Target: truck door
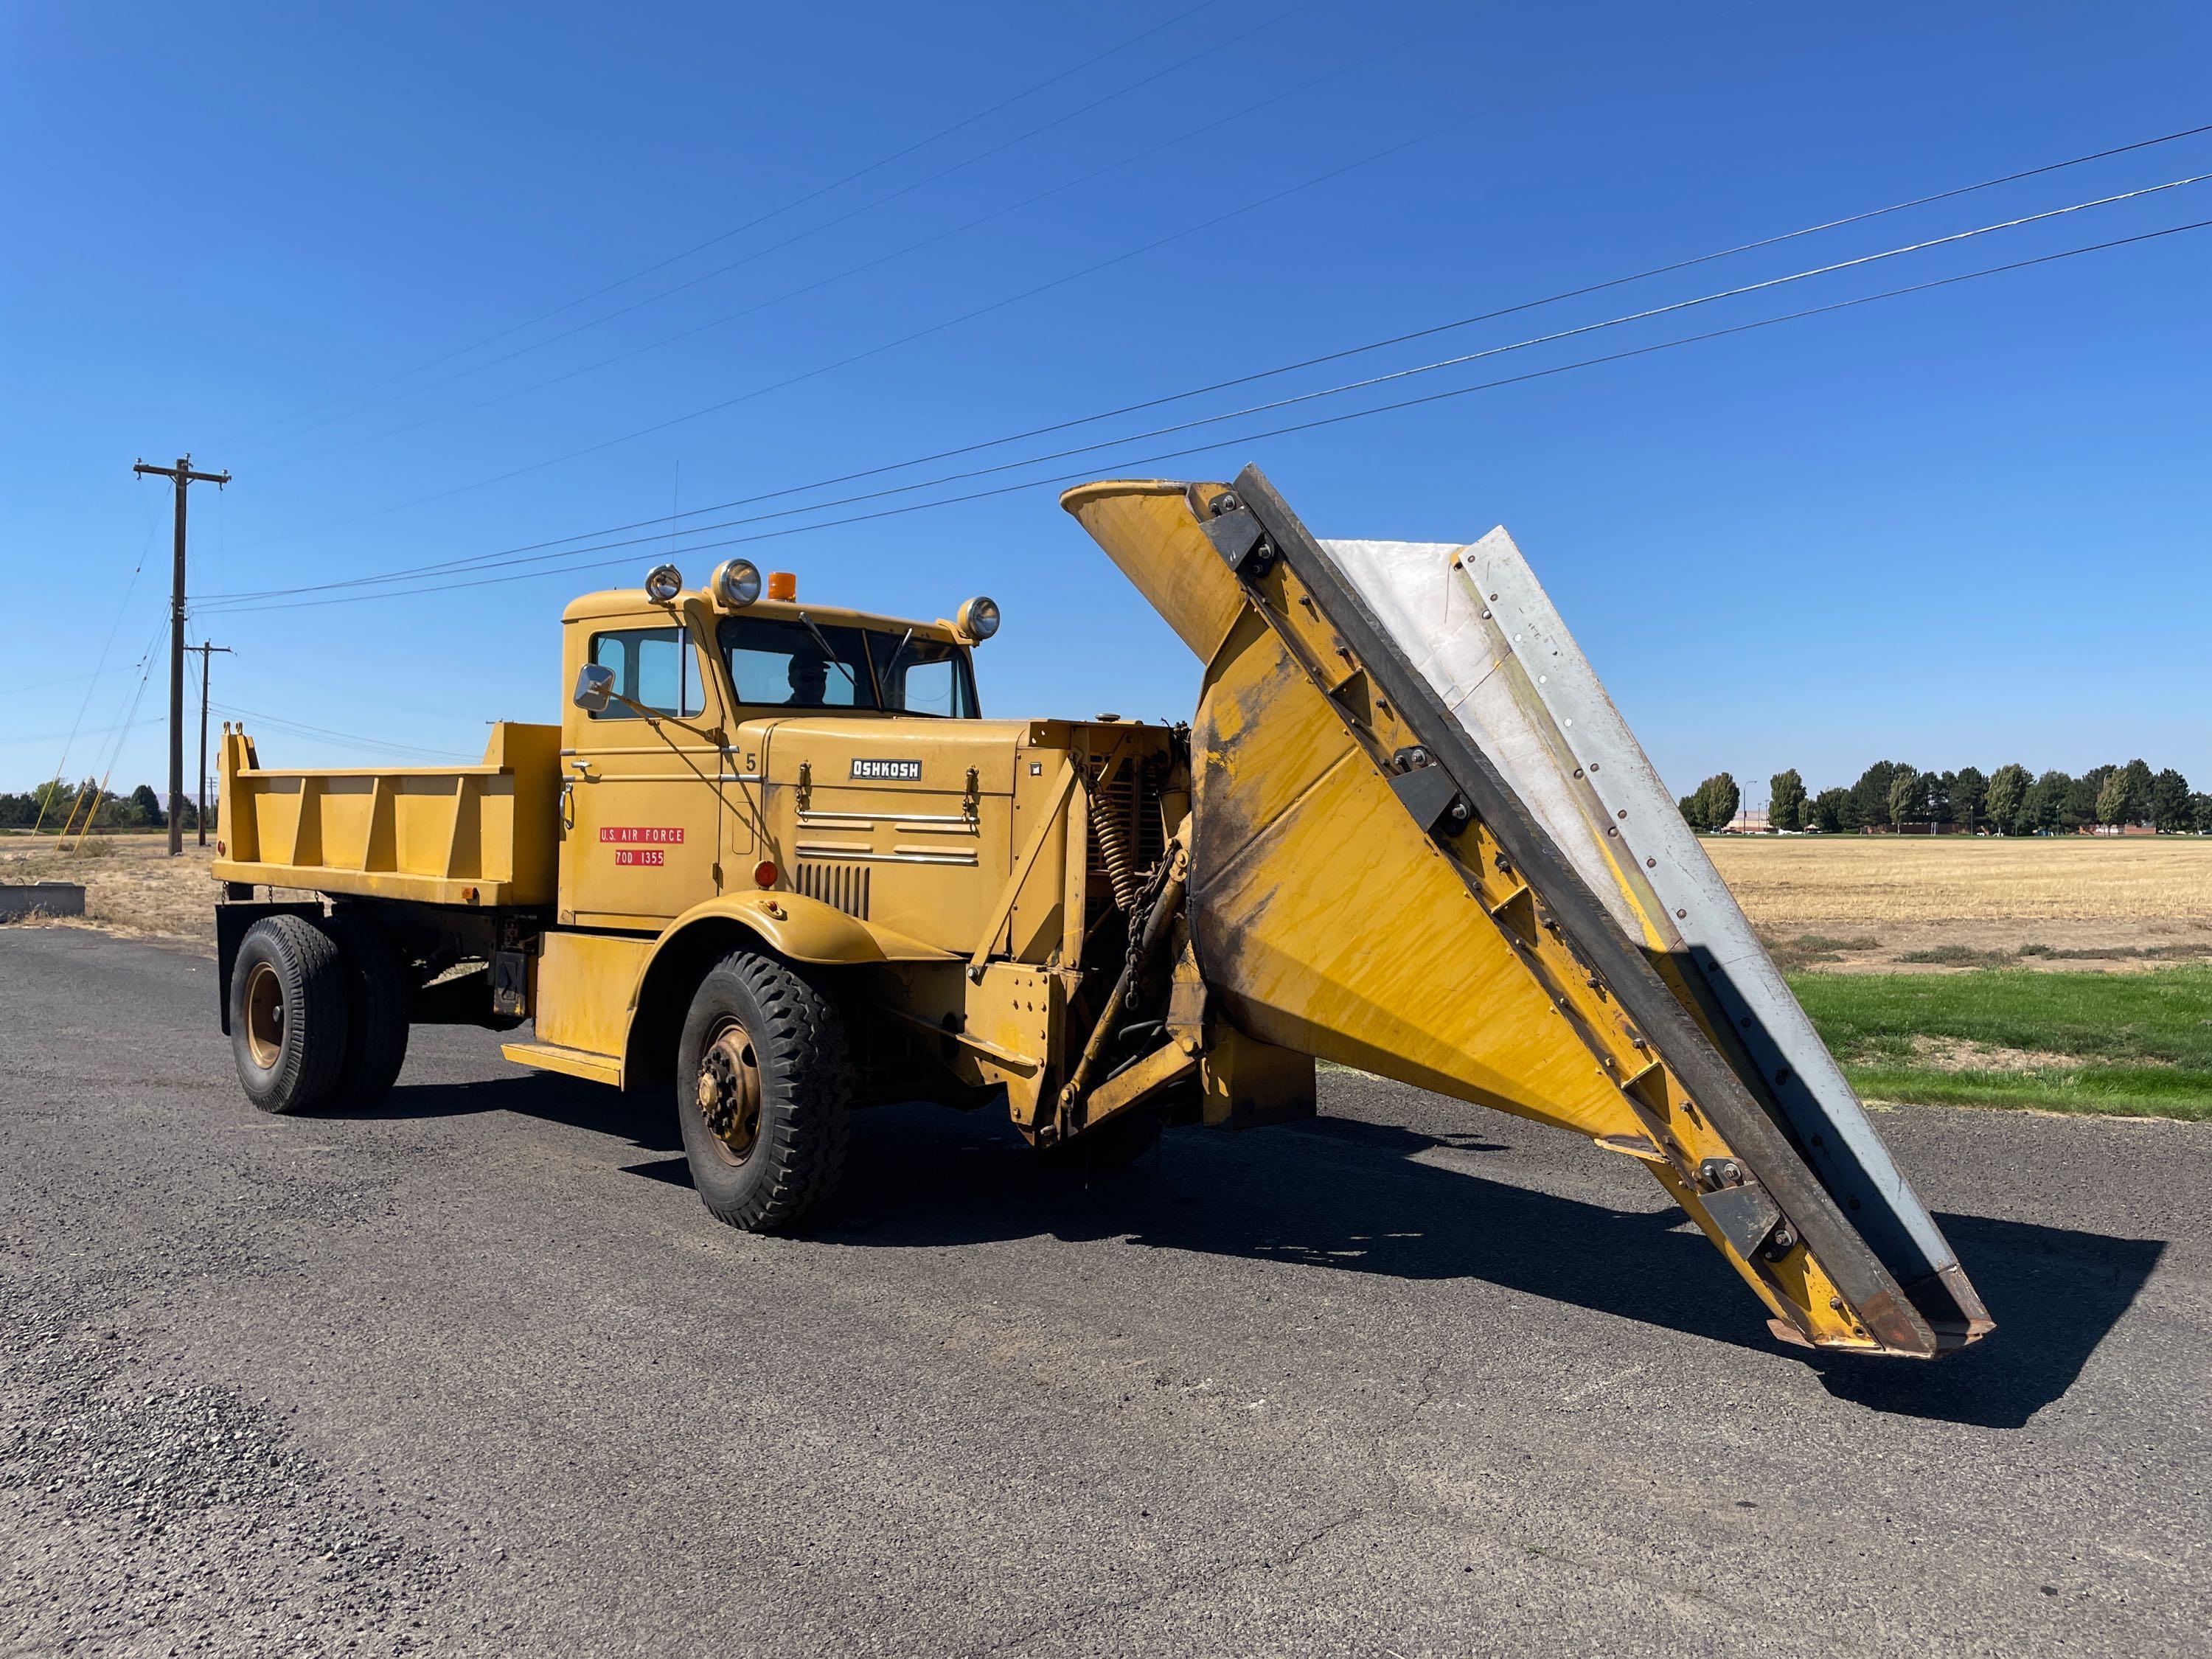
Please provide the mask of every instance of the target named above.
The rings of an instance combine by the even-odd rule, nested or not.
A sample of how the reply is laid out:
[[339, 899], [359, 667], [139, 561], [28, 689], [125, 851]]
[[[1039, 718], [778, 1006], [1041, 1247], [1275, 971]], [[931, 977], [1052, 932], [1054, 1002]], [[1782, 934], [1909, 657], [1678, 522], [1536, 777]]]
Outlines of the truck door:
[[599, 712], [568, 708], [564, 722], [561, 921], [578, 926], [654, 930], [721, 890], [720, 849], [723, 754], [714, 732], [720, 719], [708, 678], [684, 627], [613, 620], [572, 625], [570, 678], [585, 662], [611, 668], [617, 697]]

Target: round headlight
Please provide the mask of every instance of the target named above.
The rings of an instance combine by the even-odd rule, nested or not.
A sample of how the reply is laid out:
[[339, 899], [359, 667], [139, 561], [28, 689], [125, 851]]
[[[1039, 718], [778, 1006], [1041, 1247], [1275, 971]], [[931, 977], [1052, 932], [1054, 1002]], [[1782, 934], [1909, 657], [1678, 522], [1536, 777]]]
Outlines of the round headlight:
[[760, 596], [762, 590], [762, 575], [757, 566], [744, 558], [732, 558], [719, 565], [711, 579], [710, 588], [719, 603], [727, 609], [739, 609], [753, 604]]
[[988, 640], [998, 631], [1001, 619], [1000, 607], [994, 599], [979, 596], [963, 603], [957, 614], [956, 623], [958, 631], [977, 642]]
[[684, 580], [680, 570], [672, 564], [665, 563], [654, 567], [648, 574], [645, 580], [645, 590], [649, 599], [657, 603], [665, 604], [674, 599], [683, 591]]

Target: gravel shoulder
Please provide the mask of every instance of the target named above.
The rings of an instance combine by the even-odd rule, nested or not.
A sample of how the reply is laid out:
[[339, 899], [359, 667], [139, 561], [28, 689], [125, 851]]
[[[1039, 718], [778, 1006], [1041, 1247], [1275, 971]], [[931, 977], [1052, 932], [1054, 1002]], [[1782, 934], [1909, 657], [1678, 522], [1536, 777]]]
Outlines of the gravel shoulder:
[[2212, 1610], [2206, 1426], [2212, 1414], [2212, 1127], [1907, 1108], [1880, 1120], [2002, 1322], [1989, 1343], [1935, 1367], [1810, 1360], [1770, 1340], [1757, 1308], [1632, 1163], [1528, 1126], [1347, 1073], [1328, 1074], [1319, 1121], [1243, 1136], [1178, 1131], [1128, 1176], [1086, 1184], [1041, 1172], [1000, 1122], [917, 1107], [864, 1116], [844, 1198], [807, 1237], [752, 1239], [714, 1224], [691, 1194], [659, 1103], [517, 1072], [485, 1033], [422, 1032], [398, 1092], [378, 1113], [311, 1121], [263, 1119], [236, 1091], [203, 958], [55, 927], [0, 937], [0, 1652], [1272, 1653], [2200, 1653]]

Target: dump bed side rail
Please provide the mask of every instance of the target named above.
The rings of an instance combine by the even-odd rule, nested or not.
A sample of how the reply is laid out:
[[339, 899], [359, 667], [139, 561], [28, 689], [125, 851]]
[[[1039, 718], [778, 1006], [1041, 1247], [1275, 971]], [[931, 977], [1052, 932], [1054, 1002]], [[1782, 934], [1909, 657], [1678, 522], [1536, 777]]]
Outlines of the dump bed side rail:
[[225, 724], [221, 747], [220, 853], [212, 873], [224, 882], [444, 905], [494, 908], [552, 905], [557, 880], [560, 795], [558, 726], [501, 722], [493, 727], [482, 764], [447, 768], [281, 769], [263, 768], [244, 727]]

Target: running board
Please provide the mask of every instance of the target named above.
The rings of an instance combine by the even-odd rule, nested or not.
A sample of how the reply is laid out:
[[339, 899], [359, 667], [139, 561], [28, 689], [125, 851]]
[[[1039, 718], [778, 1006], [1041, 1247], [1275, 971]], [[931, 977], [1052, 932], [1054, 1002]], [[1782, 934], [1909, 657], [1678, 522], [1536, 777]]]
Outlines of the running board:
[[501, 1044], [501, 1054], [509, 1060], [535, 1069], [564, 1074], [620, 1088], [623, 1067], [620, 1059], [575, 1048], [541, 1042], [509, 1042]]

